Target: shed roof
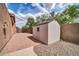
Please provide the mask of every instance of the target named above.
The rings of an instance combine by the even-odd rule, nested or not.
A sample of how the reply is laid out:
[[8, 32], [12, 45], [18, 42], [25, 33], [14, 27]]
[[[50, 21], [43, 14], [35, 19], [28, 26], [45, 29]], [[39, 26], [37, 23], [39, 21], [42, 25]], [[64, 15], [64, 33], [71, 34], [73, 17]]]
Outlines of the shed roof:
[[35, 26], [37, 26], [45, 24], [48, 24], [50, 22], [42, 22], [44, 23], [40, 23]]
[[47, 24], [53, 21], [52, 19], [51, 21], [47, 21], [42, 23], [37, 24], [36, 26], [43, 25], [43, 24]]

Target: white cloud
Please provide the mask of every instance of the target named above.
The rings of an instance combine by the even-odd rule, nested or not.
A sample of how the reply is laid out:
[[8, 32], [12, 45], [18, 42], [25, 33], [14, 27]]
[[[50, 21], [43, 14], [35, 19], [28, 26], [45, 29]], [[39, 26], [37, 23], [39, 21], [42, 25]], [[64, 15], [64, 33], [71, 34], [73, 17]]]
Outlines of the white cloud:
[[55, 8], [56, 3], [52, 3], [54, 4], [51, 6], [51, 9]]
[[8, 9], [8, 12], [14, 14], [16, 18], [17, 17], [21, 19], [23, 19], [23, 17], [24, 15], [20, 13], [18, 14], [17, 14], [10, 9]]
[[39, 9], [41, 9], [41, 12], [48, 13], [49, 13], [45, 8], [40, 6], [40, 4], [36, 4]]
[[28, 17], [30, 16], [35, 17], [33, 14], [29, 13], [24, 15]]
[[37, 5], [34, 3], [32, 3], [32, 6], [35, 7]]
[[14, 13], [11, 9], [8, 9], [9, 13], [11, 13], [15, 15], [16, 22], [16, 26], [20, 28], [22, 28], [23, 25], [27, 22], [24, 17], [24, 15], [20, 13], [18, 14]]
[[18, 15], [22, 16], [20, 17], [25, 17], [25, 15], [19, 12]]
[[35, 14], [35, 17], [40, 16], [46, 13], [42, 13], [38, 12], [40, 13]]
[[8, 9], [8, 5], [10, 4], [5, 3], [5, 4]]
[[[22, 4], [20, 4], [20, 6], [17, 11], [17, 14], [19, 14], [23, 16], [25, 16], [21, 14], [30, 13], [34, 11], [35, 10], [31, 9], [31, 7], [30, 6], [26, 7]], [[33, 2], [32, 5], [32, 6], [36, 6]]]
[[28, 19], [28, 17], [33, 17], [36, 22], [36, 16], [30, 13], [29, 13], [25, 15], [26, 17], [24, 18]]
[[26, 14], [18, 13], [18, 15], [16, 17], [16, 26], [20, 28], [22, 28], [22, 26], [24, 26], [27, 22], [28, 17], [32, 16], [35, 20], [36, 19], [35, 16], [30, 13]]
[[10, 9], [8, 9], [8, 12], [14, 14], [16, 14]]
[[61, 8], [65, 7], [64, 6], [63, 2], [62, 4], [61, 2], [58, 6]]
[[50, 12], [51, 8], [53, 4], [54, 3], [42, 3], [43, 7], [48, 11]]
[[[35, 6], [40, 9], [40, 12], [45, 13], [49, 13], [48, 8], [50, 11], [52, 4], [51, 2], [51, 4], [49, 3], [46, 4], [45, 2], [44, 5], [46, 7], [41, 7], [39, 3], [32, 3], [32, 6]], [[21, 4], [17, 11], [17, 13], [23, 16], [24, 15], [20, 14], [23, 9], [25, 9], [25, 7]], [[29, 7], [26, 7], [29, 9], [26, 11], [22, 11], [25, 12], [30, 12], [34, 10]], [[47, 7], [47, 5], [48, 5], [48, 6]]]
[[24, 9], [23, 5], [21, 3], [20, 6], [17, 10], [17, 13], [21, 13], [21, 10]]
[[28, 3], [23, 3], [26, 4]]

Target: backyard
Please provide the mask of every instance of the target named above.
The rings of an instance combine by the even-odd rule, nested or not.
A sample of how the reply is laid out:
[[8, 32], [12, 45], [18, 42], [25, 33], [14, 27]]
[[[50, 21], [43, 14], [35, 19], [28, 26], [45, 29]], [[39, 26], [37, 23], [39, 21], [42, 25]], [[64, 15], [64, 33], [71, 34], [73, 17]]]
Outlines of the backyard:
[[[21, 5], [19, 3], [15, 4], [17, 3], [12, 4], [12, 3], [6, 5], [9, 7], [5, 8], [6, 6], [5, 4], [1, 3], [0, 2], [1, 7], [4, 7], [2, 8], [0, 10], [0, 12], [2, 12], [0, 15], [1, 18], [0, 23], [0, 55], [3, 56], [79, 56], [79, 4], [65, 4], [57, 3], [55, 4], [53, 9], [49, 8], [50, 7], [46, 8], [47, 6], [51, 6], [52, 5], [53, 7], [53, 4], [48, 3], [44, 4], [40, 3], [42, 4], [35, 4], [34, 2], [34, 6], [32, 3], [23, 4], [22, 2]], [[62, 7], [58, 7], [59, 5], [61, 6], [62, 4]], [[21, 8], [17, 7], [20, 6]], [[52, 10], [47, 10], [50, 9]], [[38, 8], [39, 7], [41, 8]], [[3, 9], [4, 8], [4, 11]], [[29, 10], [31, 11], [28, 11]], [[4, 15], [6, 16], [3, 16]]]

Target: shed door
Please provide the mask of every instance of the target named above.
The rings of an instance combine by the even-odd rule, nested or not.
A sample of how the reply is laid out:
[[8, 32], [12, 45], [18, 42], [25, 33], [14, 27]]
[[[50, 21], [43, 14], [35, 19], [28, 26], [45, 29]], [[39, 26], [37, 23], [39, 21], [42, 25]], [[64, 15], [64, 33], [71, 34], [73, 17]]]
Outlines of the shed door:
[[40, 39], [39, 35], [40, 36], [39, 34], [40, 30], [39, 26], [35, 26], [37, 27], [33, 27], [33, 37], [38, 40], [39, 39]]

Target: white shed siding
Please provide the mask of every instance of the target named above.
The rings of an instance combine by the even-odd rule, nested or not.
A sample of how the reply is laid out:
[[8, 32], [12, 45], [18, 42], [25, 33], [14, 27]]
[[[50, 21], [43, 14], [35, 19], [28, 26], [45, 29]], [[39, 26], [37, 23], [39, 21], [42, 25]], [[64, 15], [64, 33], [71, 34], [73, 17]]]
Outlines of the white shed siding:
[[58, 22], [54, 20], [54, 21], [49, 23], [48, 26], [48, 44], [51, 43], [55, 42], [60, 40], [60, 27], [58, 23], [56, 23]]
[[[33, 27], [33, 37], [43, 42], [43, 43], [50, 44], [60, 40], [60, 26], [57, 22], [57, 20], [56, 22], [55, 20], [51, 22], [46, 24], [43, 24]], [[37, 31], [37, 29], [39, 26], [39, 31]]]
[[47, 44], [48, 42], [48, 24], [43, 24], [42, 26], [41, 24], [39, 29], [40, 35], [40, 39], [38, 40], [42, 41], [42, 42]]

